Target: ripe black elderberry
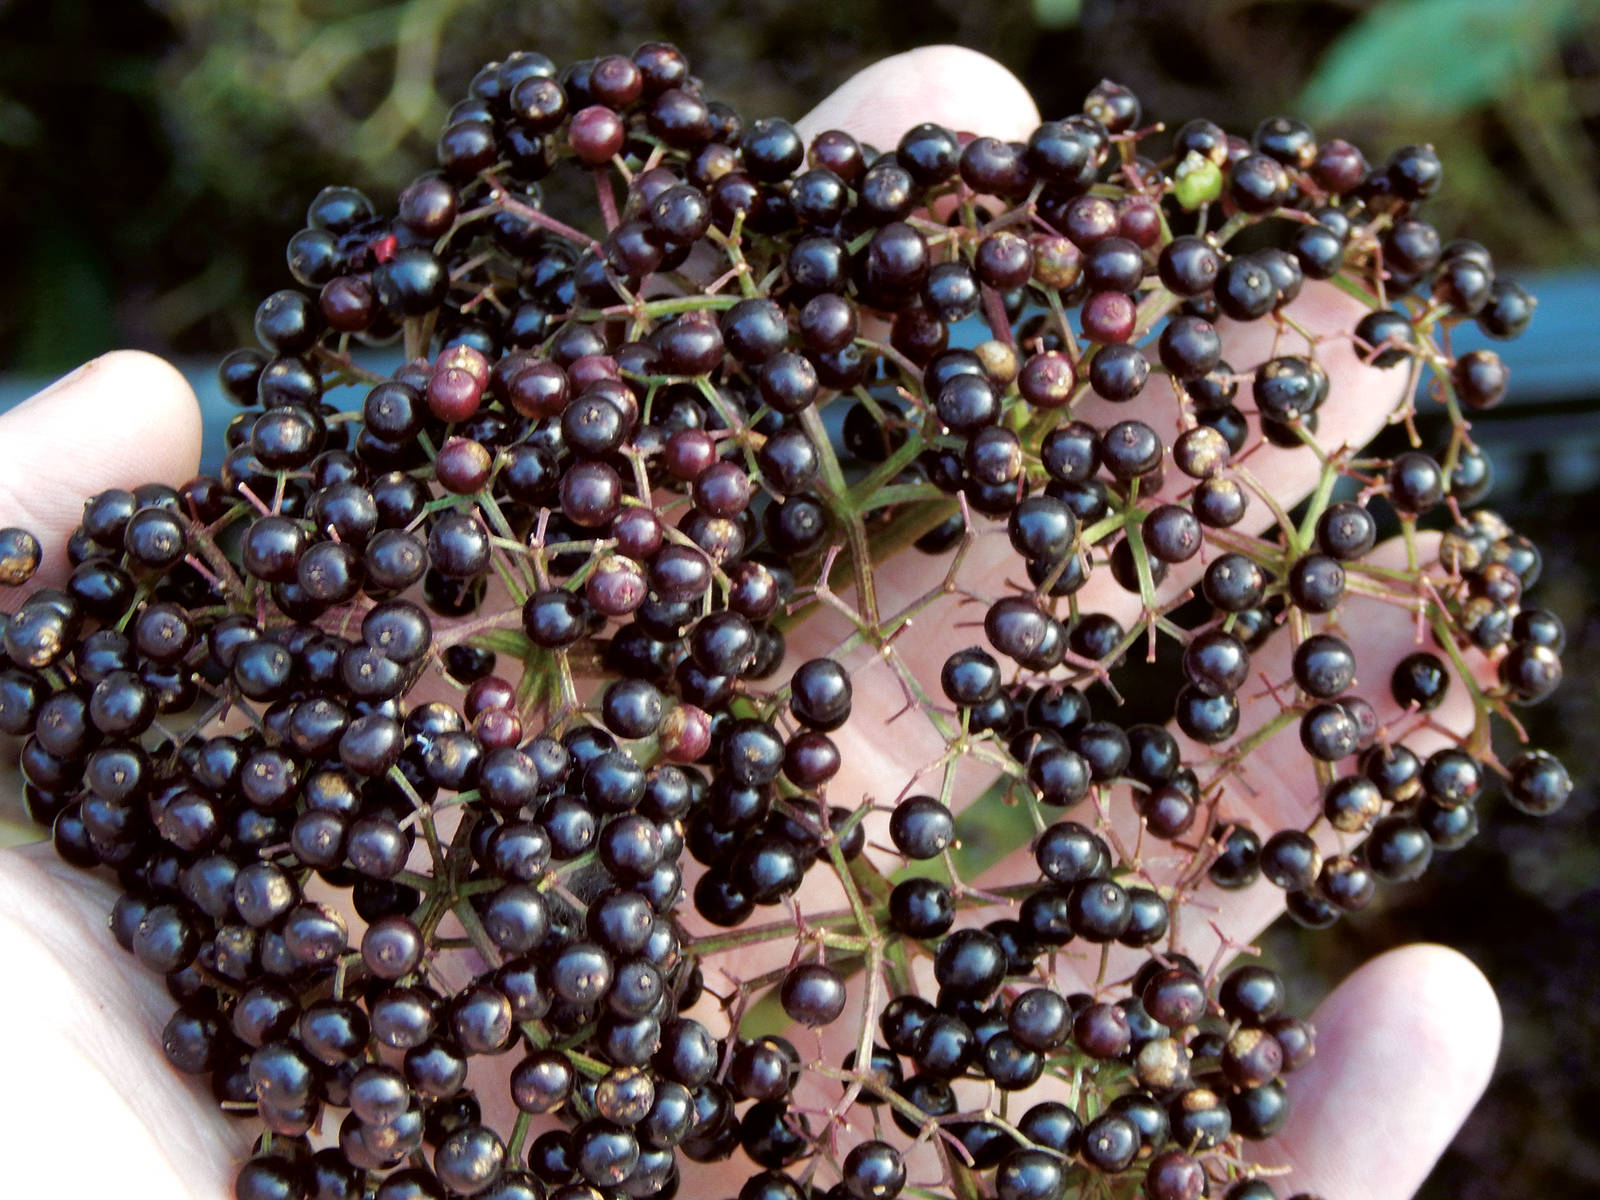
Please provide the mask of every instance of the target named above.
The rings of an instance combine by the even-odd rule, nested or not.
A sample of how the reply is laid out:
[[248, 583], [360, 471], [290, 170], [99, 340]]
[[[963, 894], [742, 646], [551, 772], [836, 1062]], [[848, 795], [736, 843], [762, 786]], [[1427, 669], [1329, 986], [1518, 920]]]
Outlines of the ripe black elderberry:
[[[1446, 698], [1469, 699], [1480, 721], [1548, 695], [1562, 676], [1560, 623], [1525, 597], [1542, 568], [1536, 549], [1474, 503], [1490, 476], [1461, 416], [1500, 402], [1508, 371], [1489, 350], [1451, 356], [1448, 330], [1468, 318], [1497, 339], [1521, 332], [1535, 305], [1473, 242], [1446, 245], [1416, 209], [1442, 181], [1432, 149], [1403, 146], [1379, 166], [1289, 116], [1269, 118], [1247, 140], [1196, 119], [1155, 159], [1137, 96], [1111, 81], [1017, 143], [916, 124], [887, 152], [710, 101], [675, 47], [654, 43], [566, 67], [521, 50], [479, 72], [392, 218], [354, 188], [325, 188], [288, 244], [289, 284], [258, 306], [254, 348], [227, 355], [218, 378], [239, 407], [219, 477], [91, 496], [61, 565], [28, 532], [0, 529], [0, 587], [25, 588], [43, 565], [67, 583], [20, 594], [0, 622], [0, 735], [20, 738], [25, 802], [70, 864], [116, 869], [115, 936], [176, 998], [162, 1050], [274, 1136], [238, 1173], [239, 1196], [671, 1196], [695, 1163], [750, 1159], [739, 1200], [798, 1200], [810, 1180], [851, 1200], [893, 1200], [907, 1188], [910, 1141], [937, 1132], [965, 1147], [979, 1191], [1026, 1200], [1136, 1186], [1153, 1199], [1267, 1195], [1238, 1152], [1290, 1120], [1283, 1078], [1313, 1045], [1267, 967], [1236, 967], [1212, 994], [1171, 937], [1198, 887], [1276, 886], [1301, 925], [1323, 927], [1471, 836], [1496, 766], [1474, 756], [1482, 738], [1438, 744]], [[1438, 373], [1402, 413], [1445, 399], [1449, 439], [1372, 461], [1316, 445], [1319, 415], [1355, 405], [1323, 347], [1350, 342], [1370, 369]], [[1107, 1065], [1078, 1078], [1079, 1107], [1042, 1100], [1004, 1127], [972, 1104], [967, 1082], [1024, 1090], [1074, 1055]], [[1302, 756], [1318, 792], [1283, 799], [1279, 828], [1238, 809], [1255, 755]], [[1503, 761], [1510, 802], [1534, 815], [1559, 809], [1574, 785], [1554, 757], [1529, 749]], [[1168, 668], [1174, 732], [1124, 716], [1125, 662]], [[802, 1025], [863, 1031], [841, 1070], [756, 1025], [779, 1014]], [[893, 1118], [877, 1126], [846, 1108], [817, 1130], [793, 1097], [814, 1071]], [[1062, 964], [1093, 965], [1112, 942], [1148, 956], [1125, 982], [1065, 995]], [[1429, 636], [1377, 679], [1361, 603]], [[1336, 279], [1351, 326], [1298, 338], [1298, 298]], [[350, 366], [347, 338], [399, 338], [405, 360], [385, 379]], [[1225, 320], [1271, 324], [1272, 357], [1228, 363]], [[945, 559], [914, 598], [883, 556], [904, 543]], [[1409, 537], [1404, 569], [1369, 560], [1391, 511]], [[555, 1128], [495, 1127], [492, 1087]], [[722, 1042], [694, 1015], [713, 993], [743, 1025]], [[1142, 823], [1136, 840], [1104, 832], [1120, 803]], [[1433, 545], [1417, 527], [1447, 511], [1460, 522]], [[1000, 781], [975, 801], [962, 790], [980, 765]], [[936, 997], [915, 991], [915, 958], [931, 960]], [[313, 1154], [301, 1139], [326, 1116], [330, 1142]], [[505, 1054], [500, 1084], [477, 1064]], [[342, 416], [332, 392], [363, 389]], [[972, 877], [1006, 860], [1005, 882]]]

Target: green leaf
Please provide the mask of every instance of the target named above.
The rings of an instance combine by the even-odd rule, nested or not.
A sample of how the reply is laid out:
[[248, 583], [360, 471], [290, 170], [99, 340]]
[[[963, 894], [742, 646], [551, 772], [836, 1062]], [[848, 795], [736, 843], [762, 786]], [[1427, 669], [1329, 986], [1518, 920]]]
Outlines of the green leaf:
[[525, 635], [514, 630], [500, 629], [493, 629], [474, 634], [468, 640], [475, 647], [526, 661], [535, 651], [534, 645]]
[[863, 855], [859, 855], [847, 864], [851, 878], [868, 910], [880, 909], [887, 905], [890, 892], [892, 886], [877, 869]]
[[783, 1010], [777, 988], [773, 988], [746, 1009], [739, 1024], [739, 1035], [747, 1039], [754, 1039], [766, 1036], [776, 1036], [785, 1033], [794, 1023]]
[[1063, 29], [1077, 24], [1081, 14], [1082, 0], [1033, 0], [1032, 6], [1035, 19], [1042, 29]]
[[1506, 92], [1516, 77], [1536, 68], [1552, 49], [1553, 42], [1585, 13], [1595, 11], [1595, 0], [1397, 0], [1371, 8], [1332, 45], [1300, 96], [1298, 108], [1313, 119], [1378, 107], [1444, 114], [1463, 112]]

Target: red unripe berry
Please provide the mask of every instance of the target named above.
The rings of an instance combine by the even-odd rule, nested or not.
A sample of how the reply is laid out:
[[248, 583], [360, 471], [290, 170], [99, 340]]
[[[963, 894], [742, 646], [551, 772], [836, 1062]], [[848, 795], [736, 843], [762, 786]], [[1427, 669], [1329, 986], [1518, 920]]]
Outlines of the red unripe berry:
[[468, 371], [458, 366], [433, 373], [428, 382], [426, 396], [428, 406], [433, 415], [448, 423], [457, 423], [469, 419], [477, 412], [481, 402], [483, 385]]
[[492, 470], [493, 460], [490, 451], [478, 441], [460, 437], [450, 437], [440, 449], [435, 460], [435, 474], [442, 487], [455, 494], [472, 494], [482, 489], [487, 482]]
[[716, 445], [709, 434], [699, 429], [687, 429], [674, 432], [668, 437], [665, 447], [665, 463], [668, 471], [674, 478], [688, 482], [696, 479], [716, 461]]
[[491, 708], [483, 711], [474, 719], [472, 729], [475, 739], [487, 750], [515, 747], [522, 739], [522, 726], [516, 712], [509, 708]]
[[455, 344], [441, 351], [435, 363], [435, 370], [460, 369], [467, 371], [481, 387], [487, 387], [490, 376], [490, 365], [482, 352], [472, 346], [463, 344]]
[[625, 127], [617, 113], [602, 105], [592, 105], [579, 111], [572, 119], [568, 134], [569, 143], [579, 159], [590, 165], [602, 165], [619, 153], [624, 143]]
[[567, 375], [558, 364], [547, 361], [538, 361], [526, 366], [510, 377], [505, 388], [507, 400], [511, 407], [522, 416], [536, 419], [557, 414], [564, 408], [572, 392]]
[[659, 518], [652, 509], [640, 506], [633, 506], [624, 509], [612, 523], [608, 531], [609, 536], [616, 539], [618, 552], [638, 562], [648, 559], [661, 547], [663, 540], [662, 524]]
[[1135, 332], [1137, 316], [1136, 306], [1132, 298], [1122, 292], [1100, 292], [1090, 297], [1085, 303], [1082, 310], [1083, 332], [1086, 337], [1099, 344], [1123, 343], [1129, 340]]
[[1341, 194], [1352, 190], [1362, 183], [1368, 172], [1368, 165], [1362, 152], [1350, 143], [1336, 138], [1321, 145], [1310, 169], [1314, 182], [1330, 193]]
[[515, 692], [511, 683], [502, 677], [490, 675], [476, 681], [468, 688], [462, 704], [462, 711], [469, 721], [474, 719], [481, 713], [492, 708], [507, 708], [515, 702]]
[[1149, 197], [1134, 195], [1124, 198], [1119, 204], [1119, 235], [1128, 239], [1144, 250], [1158, 244], [1161, 236], [1161, 217], [1158, 207]]
[[751, 494], [751, 486], [743, 468], [734, 462], [722, 461], [712, 464], [695, 477], [692, 488], [693, 501], [699, 510], [713, 517], [731, 518], [736, 516], [748, 506]]
[[573, 361], [567, 369], [567, 376], [570, 381], [574, 394], [580, 393], [602, 380], [619, 380], [620, 376], [617, 362], [611, 355], [582, 355]]
[[621, 555], [607, 555], [596, 566], [585, 583], [585, 595], [592, 607], [604, 615], [613, 618], [621, 618], [634, 611], [644, 602], [648, 590], [643, 571], [637, 562]]
[[703, 710], [691, 704], [682, 704], [667, 713], [663, 720], [658, 733], [660, 749], [669, 761], [691, 763], [698, 761], [709, 751], [711, 737], [710, 716]]
[[637, 100], [643, 88], [643, 79], [640, 70], [630, 59], [620, 55], [609, 55], [599, 59], [594, 65], [590, 74], [590, 91], [597, 100], [606, 105], [620, 109]]
[[319, 298], [319, 309], [329, 328], [337, 332], [361, 332], [369, 327], [376, 308], [374, 295], [369, 279], [359, 275], [338, 276], [323, 286]]

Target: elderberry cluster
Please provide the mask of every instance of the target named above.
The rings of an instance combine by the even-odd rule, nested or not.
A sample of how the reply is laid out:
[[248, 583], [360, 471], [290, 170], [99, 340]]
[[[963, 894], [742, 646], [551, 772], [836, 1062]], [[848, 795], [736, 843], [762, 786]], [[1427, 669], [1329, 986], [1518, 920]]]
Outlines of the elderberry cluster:
[[[709, 101], [676, 48], [655, 44], [566, 67], [525, 51], [483, 68], [438, 140], [438, 169], [407, 186], [390, 216], [352, 188], [324, 189], [287, 247], [293, 283], [256, 310], [259, 345], [227, 355], [219, 378], [238, 406], [219, 475], [93, 496], [69, 545], [70, 576], [0, 617], [0, 733], [21, 738], [24, 800], [69, 863], [116, 873], [115, 939], [166, 982], [177, 1007], [161, 1038], [167, 1058], [265, 1131], [235, 1185], [238, 1200], [614, 1200], [672, 1196], [698, 1163], [736, 1162], [738, 1200], [891, 1200], [898, 1195], [1268, 1200], [1274, 1185], [1241, 1151], [1289, 1119], [1285, 1079], [1314, 1049], [1270, 968], [1194, 962], [1179, 935], [1184, 910], [1267, 877], [1303, 925], [1325, 926], [1471, 836], [1495, 780], [1518, 808], [1549, 813], [1572, 788], [1562, 764], [1538, 750], [1496, 760], [1490, 726], [1560, 681], [1561, 625], [1524, 601], [1539, 553], [1489, 512], [1467, 512], [1490, 482], [1465, 416], [1502, 398], [1507, 371], [1491, 350], [1452, 354], [1450, 330], [1468, 320], [1496, 339], [1520, 333], [1534, 303], [1474, 242], [1448, 243], [1415, 213], [1442, 177], [1430, 147], [1404, 146], [1380, 164], [1285, 117], [1239, 139], [1208, 120], [1146, 128], [1130, 91], [1102, 82], [1077, 112], [1011, 142], [918, 124], [887, 151]], [[850, 762], [900, 727], [863, 727], [853, 679], [870, 668], [939, 739], [937, 758], [870, 781]], [[1351, 378], [1389, 387], [1412, 444], [1389, 459], [1317, 440], [1319, 422], [1349, 420]], [[1175, 645], [1169, 727], [1119, 717], [1119, 663]], [[1249, 764], [1265, 753], [1299, 762], [1315, 803], [1259, 806]], [[0, 530], [0, 586], [23, 587], [41, 564], [36, 538]], [[1363, 638], [1384, 621], [1415, 632], [1409, 654], [1376, 672]], [[948, 642], [936, 682], [907, 663], [912, 638]], [[844, 622], [828, 653], [791, 652], [790, 641], [827, 620]], [[1223, 350], [1253, 327], [1272, 349], [1237, 371]], [[926, 588], [886, 608], [887, 584], [933, 563]], [[999, 780], [969, 804], [957, 775], [976, 762]], [[1421, 406], [1446, 417], [1444, 440], [1425, 446], [1413, 419]], [[404, 361], [386, 375], [361, 348], [399, 341]], [[1015, 850], [1027, 861], [997, 885], [976, 878]], [[1313, 304], [1358, 314], [1337, 331], [1316, 326]]]

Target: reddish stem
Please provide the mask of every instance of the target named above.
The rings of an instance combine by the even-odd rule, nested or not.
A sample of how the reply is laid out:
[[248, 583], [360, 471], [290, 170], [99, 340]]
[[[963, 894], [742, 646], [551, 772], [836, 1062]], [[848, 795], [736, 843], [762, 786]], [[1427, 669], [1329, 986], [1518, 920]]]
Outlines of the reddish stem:
[[614, 230], [620, 221], [615, 199], [611, 186], [609, 171], [604, 167], [595, 167], [592, 172], [595, 184], [597, 198], [607, 233]]

